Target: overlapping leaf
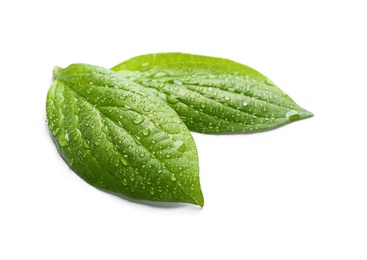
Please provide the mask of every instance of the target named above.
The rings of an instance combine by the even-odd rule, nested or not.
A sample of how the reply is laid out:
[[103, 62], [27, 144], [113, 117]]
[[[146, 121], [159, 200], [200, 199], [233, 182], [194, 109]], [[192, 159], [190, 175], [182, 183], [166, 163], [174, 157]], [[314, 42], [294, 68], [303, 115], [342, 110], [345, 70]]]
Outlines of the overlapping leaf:
[[162, 99], [174, 109], [190, 130], [205, 133], [227, 133], [240, 132], [245, 133], [269, 130], [289, 123], [298, 120], [311, 117], [313, 114], [297, 105], [291, 98], [276, 86], [273, 82], [263, 75], [247, 66], [225, 59], [180, 53], [161, 53], [157, 54], [150, 54], [136, 57], [115, 66], [112, 70], [140, 84]]

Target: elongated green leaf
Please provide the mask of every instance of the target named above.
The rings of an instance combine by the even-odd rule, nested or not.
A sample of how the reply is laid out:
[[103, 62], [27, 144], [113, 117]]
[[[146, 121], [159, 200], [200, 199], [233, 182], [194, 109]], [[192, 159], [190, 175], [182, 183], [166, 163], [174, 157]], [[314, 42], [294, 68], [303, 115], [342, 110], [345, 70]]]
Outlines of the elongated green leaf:
[[203, 206], [203, 198], [200, 186], [198, 160], [196, 147], [190, 132], [173, 110], [163, 102], [140, 86], [109, 70], [99, 67], [82, 64], [75, 64], [63, 69], [55, 68], [54, 73], [55, 79], [48, 92], [46, 108], [48, 123], [59, 152], [74, 172], [90, 184], [105, 191], [135, 199], [170, 202], [185, 202]]
[[258, 72], [244, 65], [225, 59], [179, 53], [161, 53], [139, 56], [123, 62], [111, 69], [122, 75], [144, 86], [169, 104], [179, 115], [190, 130], [205, 133], [242, 132], [244, 133], [262, 131], [272, 129], [300, 119], [311, 117], [313, 114], [297, 105], [291, 98], [277, 87], [269, 79]]

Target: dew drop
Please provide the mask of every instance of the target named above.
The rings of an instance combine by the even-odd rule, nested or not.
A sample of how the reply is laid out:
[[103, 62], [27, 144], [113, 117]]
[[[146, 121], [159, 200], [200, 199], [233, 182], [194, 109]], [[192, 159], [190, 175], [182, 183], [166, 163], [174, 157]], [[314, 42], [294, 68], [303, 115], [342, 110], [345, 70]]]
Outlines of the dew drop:
[[142, 133], [144, 136], [148, 136], [150, 133], [150, 129], [148, 128], [144, 128], [146, 129], [143, 129]]
[[146, 154], [145, 152], [140, 152], [139, 155], [141, 158], [144, 158]]
[[135, 180], [135, 174], [131, 174], [130, 176], [130, 180], [133, 181]]
[[154, 75], [155, 78], [159, 78], [162, 77], [167, 76], [167, 73], [165, 72], [159, 72]]
[[181, 146], [179, 146], [177, 150], [181, 152], [185, 152], [186, 150], [186, 146], [184, 142]]
[[181, 85], [182, 85], [182, 82], [179, 80], [174, 80], [174, 84]]
[[127, 166], [129, 164], [127, 160], [122, 156], [120, 156], [120, 160], [123, 165]]
[[83, 143], [84, 148], [89, 149], [90, 149], [90, 147], [85, 139]]
[[67, 147], [69, 144], [68, 139], [68, 135], [67, 133], [65, 134], [61, 134], [59, 138], [59, 142], [62, 147]]
[[173, 173], [170, 178], [171, 178], [171, 181], [176, 181], [177, 179], [175, 175]]
[[59, 128], [55, 128], [57, 129], [52, 130], [53, 135], [56, 136], [59, 130]]
[[141, 145], [140, 138], [141, 140], [140, 136], [134, 135], [132, 135], [133, 138], [136, 144]]
[[176, 98], [172, 96], [174, 95], [168, 95], [167, 93], [166, 98], [167, 102], [171, 104], [175, 104], [179, 102], [180, 101]]
[[243, 106], [247, 106], [248, 104], [248, 103], [245, 99], [242, 103]]
[[286, 116], [289, 121], [294, 121], [300, 118], [300, 116], [297, 111], [293, 110], [291, 110], [287, 112]]
[[141, 115], [136, 116], [133, 120], [133, 123], [137, 125], [138, 124], [142, 123], [145, 119], [145, 117]]
[[127, 186], [128, 183], [126, 179], [124, 178], [122, 182], [124, 186]]
[[232, 99], [227, 95], [223, 98], [227, 101], [230, 101]]
[[266, 84], [270, 86], [274, 86], [275, 85], [271, 80], [267, 78], [265, 81]]
[[154, 195], [155, 193], [155, 191], [153, 187], [150, 187], [149, 191], [151, 195]]

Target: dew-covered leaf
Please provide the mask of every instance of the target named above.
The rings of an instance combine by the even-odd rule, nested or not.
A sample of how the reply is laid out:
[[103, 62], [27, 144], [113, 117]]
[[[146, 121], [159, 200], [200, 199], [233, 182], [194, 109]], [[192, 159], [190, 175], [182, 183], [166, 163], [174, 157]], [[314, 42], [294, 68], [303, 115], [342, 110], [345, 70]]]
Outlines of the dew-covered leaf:
[[74, 64], [64, 69], [54, 68], [54, 81], [49, 90], [46, 105], [48, 124], [55, 142], [60, 153], [71, 169], [87, 182], [97, 188], [119, 195], [134, 199], [167, 202], [185, 202], [203, 206], [203, 198], [199, 181], [199, 172], [197, 150], [191, 134], [185, 125], [173, 110], [161, 100], [140, 86], [109, 70], [99, 67], [83, 64]]
[[298, 120], [310, 117], [314, 114], [297, 105], [288, 95], [281, 90], [268, 78], [249, 67], [230, 60], [218, 58], [180, 53], [158, 53], [139, 56], [126, 61], [116, 66], [112, 70], [142, 85], [161, 98], [175, 110], [190, 130], [205, 133], [215, 133], [240, 132], [245, 133], [269, 130], [289, 123]]

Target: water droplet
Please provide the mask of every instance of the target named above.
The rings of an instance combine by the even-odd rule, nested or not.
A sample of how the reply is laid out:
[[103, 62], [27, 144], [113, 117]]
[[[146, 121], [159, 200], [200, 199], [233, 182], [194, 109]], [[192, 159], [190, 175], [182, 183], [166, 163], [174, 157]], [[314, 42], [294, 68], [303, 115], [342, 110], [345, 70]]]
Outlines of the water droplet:
[[179, 102], [179, 101], [178, 99], [173, 96], [175, 95], [168, 95], [167, 93], [166, 98], [167, 102], [171, 104], [175, 104]]
[[142, 64], [142, 67], [145, 67], [149, 65], [149, 64], [150, 63], [146, 62]]
[[242, 103], [243, 106], [247, 106], [248, 104], [248, 103], [245, 99]]
[[102, 126], [102, 130], [107, 136], [109, 134], [107, 128], [108, 127]]
[[175, 175], [173, 173], [170, 178], [171, 178], [171, 181], [176, 181], [177, 179]]
[[72, 166], [74, 162], [74, 161], [73, 157], [71, 160], [70, 158], [69, 165]]
[[181, 85], [182, 85], [182, 82], [180, 80], [176, 80], [175, 78], [174, 83], [174, 84]]
[[83, 143], [84, 148], [89, 149], [90, 149], [90, 147], [85, 139]]
[[133, 138], [136, 144], [141, 145], [140, 139], [142, 139], [140, 137], [136, 135], [132, 135]]
[[123, 165], [127, 166], [129, 163], [128, 162], [124, 157], [120, 156], [120, 160]]
[[271, 81], [271, 80], [267, 78], [265, 81], [266, 84], [272, 86], [276, 85]]
[[124, 178], [122, 182], [124, 186], [127, 186], [128, 183], [126, 179]]
[[142, 152], [139, 153], [139, 156], [143, 158], [145, 157], [146, 153], [142, 151]]
[[200, 106], [203, 110], [206, 106], [206, 105], [203, 101], [200, 105]]
[[186, 146], [184, 142], [181, 146], [179, 146], [177, 150], [181, 152], [185, 152], [186, 150]]
[[291, 110], [287, 112], [286, 116], [289, 121], [294, 121], [300, 118], [300, 116], [297, 111], [293, 110]]
[[137, 115], [133, 120], [133, 123], [137, 125], [138, 124], [142, 123], [145, 119], [145, 117], [141, 115]]
[[52, 130], [53, 135], [56, 136], [59, 130], [59, 128], [55, 128], [57, 129]]
[[135, 180], [135, 174], [131, 174], [130, 176], [130, 180], [133, 181]]
[[227, 101], [230, 101], [232, 99], [227, 95], [223, 98]]
[[67, 147], [69, 145], [68, 141], [69, 141], [67, 132], [66, 134], [61, 134], [59, 138], [59, 142], [62, 147]]
[[150, 187], [149, 191], [151, 195], [154, 195], [155, 193], [155, 191], [153, 187]]
[[165, 72], [159, 72], [155, 74], [154, 77], [157, 78], [163, 77], [169, 75]]
[[171, 158], [171, 154], [170, 153], [166, 153], [165, 157], [168, 159], [169, 158]]
[[148, 136], [150, 133], [150, 129], [148, 128], [144, 128], [146, 129], [143, 129], [142, 133], [144, 136]]

